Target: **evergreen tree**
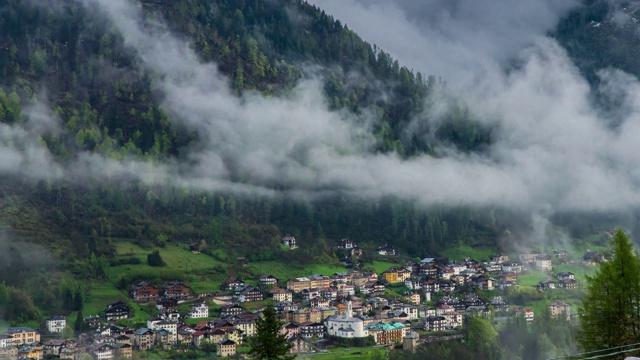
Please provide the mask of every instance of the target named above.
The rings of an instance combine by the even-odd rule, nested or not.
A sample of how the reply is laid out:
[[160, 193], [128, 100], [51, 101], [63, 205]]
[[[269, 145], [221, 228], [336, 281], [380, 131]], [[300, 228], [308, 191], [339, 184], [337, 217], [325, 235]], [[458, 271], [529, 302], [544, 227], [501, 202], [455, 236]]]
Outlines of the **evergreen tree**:
[[622, 230], [618, 229], [612, 239], [611, 244], [612, 249], [611, 254], [605, 262], [600, 263], [594, 275], [587, 277], [586, 292], [582, 305], [578, 312], [581, 323], [581, 329], [578, 334], [578, 341], [585, 351], [600, 350], [635, 343], [640, 335], [640, 261], [632, 243]]
[[78, 311], [76, 319], [74, 324], [74, 328], [76, 332], [78, 332], [84, 330], [84, 324], [85, 326], [84, 319], [81, 309], [80, 311]]
[[296, 355], [288, 355], [288, 351], [292, 346], [286, 344], [286, 336], [278, 333], [283, 324], [281, 320], [277, 318], [273, 307], [268, 306], [263, 312], [263, 317], [256, 322], [257, 331], [256, 336], [250, 339], [250, 347], [251, 345], [250, 355], [255, 359], [266, 359], [271, 360], [280, 359], [285, 360], [294, 359]]
[[147, 264], [150, 266], [165, 266], [166, 264], [162, 258], [158, 250], [154, 250], [151, 254], [148, 254], [147, 259]]

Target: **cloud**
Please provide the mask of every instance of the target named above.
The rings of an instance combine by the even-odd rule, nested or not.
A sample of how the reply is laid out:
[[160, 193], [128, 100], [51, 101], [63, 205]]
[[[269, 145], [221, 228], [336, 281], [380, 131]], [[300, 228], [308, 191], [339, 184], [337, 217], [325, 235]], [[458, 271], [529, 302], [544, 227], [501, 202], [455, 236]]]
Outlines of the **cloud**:
[[[203, 63], [184, 41], [170, 33], [162, 23], [145, 21], [140, 8], [125, 0], [82, 0], [83, 4], [106, 18], [151, 75], [158, 92], [162, 93], [162, 105], [173, 121], [199, 133], [200, 141], [179, 162], [145, 162], [138, 159], [110, 159], [95, 153], [81, 153], [69, 164], [55, 164], [37, 140], [42, 132], [58, 129], [57, 120], [40, 107], [26, 113], [28, 126], [5, 126], [0, 133], [0, 172], [27, 165], [23, 172], [56, 174], [54, 177], [71, 181], [133, 178], [148, 184], [177, 184], [207, 191], [232, 191], [273, 197], [285, 193], [316, 198], [336, 191], [366, 200], [393, 195], [425, 205], [498, 206], [547, 217], [558, 211], [615, 211], [640, 206], [640, 84], [636, 78], [611, 68], [600, 72], [602, 91], [617, 97], [625, 110], [617, 113], [617, 128], [591, 103], [591, 90], [563, 49], [552, 39], [543, 36], [574, 3], [573, 1], [525, 1], [519, 9], [504, 5], [504, 0], [481, 7], [475, 1], [388, 2], [341, 2], [339, 18], [359, 9], [363, 21], [372, 21], [386, 13], [385, 27], [364, 23], [361, 30], [347, 18], [345, 21], [368, 40], [383, 45], [364, 26], [386, 28], [397, 44], [388, 45], [392, 56], [424, 73], [440, 68], [463, 90], [455, 94], [467, 103], [473, 113], [497, 123], [493, 145], [482, 155], [451, 152], [447, 157], [416, 156], [405, 161], [395, 154], [381, 154], [371, 151], [375, 143], [369, 127], [377, 121], [375, 113], [357, 115], [329, 111], [322, 96], [322, 80], [310, 75], [284, 97], [267, 97], [253, 92], [238, 98], [229, 90], [229, 79], [218, 72], [215, 64]], [[317, 1], [321, 6], [339, 8], [334, 3]], [[14, 146], [16, 139], [25, 139], [22, 148]]]
[[508, 0], [485, 1], [465, 0], [409, 0], [405, 1], [359, 0], [334, 1], [330, 0], [312, 0], [308, 2], [316, 5], [344, 23], [367, 41], [374, 44], [399, 60], [401, 64], [424, 74], [432, 74], [441, 77], [458, 91], [476, 83], [484, 77], [485, 73], [497, 71], [519, 54], [523, 48], [533, 45], [537, 37], [554, 28], [561, 17], [578, 4], [578, 0], [523, 0], [516, 3]]

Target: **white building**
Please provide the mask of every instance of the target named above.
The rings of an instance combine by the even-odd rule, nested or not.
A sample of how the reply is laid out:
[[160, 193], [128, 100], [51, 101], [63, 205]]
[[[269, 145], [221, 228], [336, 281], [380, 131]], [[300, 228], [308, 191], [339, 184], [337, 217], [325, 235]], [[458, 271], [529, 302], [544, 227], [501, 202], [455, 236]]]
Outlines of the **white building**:
[[191, 318], [205, 318], [209, 317], [209, 309], [206, 303], [205, 302], [201, 303], [201, 304], [193, 306], [191, 312], [188, 313], [188, 317]]
[[551, 271], [552, 269], [552, 265], [551, 258], [548, 256], [541, 256], [536, 259], [535, 263], [537, 268], [543, 271]]
[[46, 324], [47, 330], [51, 333], [61, 333], [66, 326], [66, 321], [65, 317], [57, 315], [54, 315], [50, 317], [50, 318], [46, 320]]
[[5, 348], [11, 346], [15, 344], [14, 341], [13, 337], [5, 334], [0, 334], [0, 348]]
[[351, 300], [347, 304], [347, 313], [343, 316], [329, 316], [325, 322], [327, 329], [327, 334], [333, 336], [345, 338], [353, 338], [366, 337], [369, 335], [367, 330], [365, 329], [363, 320], [361, 319], [352, 317], [353, 313]]

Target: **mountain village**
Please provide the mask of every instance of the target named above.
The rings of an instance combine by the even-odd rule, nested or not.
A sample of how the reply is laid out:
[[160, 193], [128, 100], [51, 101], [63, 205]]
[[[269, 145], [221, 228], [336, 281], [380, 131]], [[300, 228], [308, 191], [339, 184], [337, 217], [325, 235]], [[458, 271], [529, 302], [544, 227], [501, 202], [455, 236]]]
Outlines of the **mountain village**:
[[[54, 315], [47, 319], [45, 328], [12, 327], [0, 337], [0, 359], [79, 359], [87, 354], [98, 360], [131, 358], [139, 351], [199, 349], [216, 352], [219, 357], [240, 356], [239, 351], [256, 332], [256, 324], [263, 308], [248, 310], [250, 304], [267, 300], [284, 322], [280, 331], [292, 346], [290, 352], [296, 354], [322, 353], [334, 347], [367, 346], [393, 347], [401, 344], [404, 350], [413, 351], [420, 343], [462, 338], [461, 332], [467, 317], [481, 316], [520, 319], [530, 324], [538, 316], [532, 308], [510, 304], [500, 295], [479, 297], [480, 292], [506, 292], [517, 286], [518, 277], [534, 268], [549, 275], [537, 284], [536, 291], [553, 291], [557, 289], [574, 289], [580, 285], [572, 272], [564, 271], [553, 273], [553, 263], [562, 263], [567, 255], [562, 249], [549, 254], [532, 251], [518, 254], [516, 260], [504, 255], [494, 255], [488, 263], [467, 259], [455, 261], [444, 258], [427, 258], [392, 267], [381, 273], [352, 269], [346, 272], [330, 274], [310, 274], [305, 277], [278, 279], [269, 274], [262, 275], [250, 284], [238, 278], [225, 279], [215, 291], [204, 293], [193, 293], [188, 284], [178, 281], [156, 284], [141, 282], [129, 287], [129, 301], [117, 301], [107, 306], [102, 313], [84, 319], [85, 330], [72, 339], [60, 336], [69, 325], [64, 316]], [[155, 307], [158, 313], [139, 326], [122, 326], [120, 322], [133, 316], [132, 302]], [[573, 315], [568, 303], [554, 301], [547, 308], [552, 319], [570, 321]], [[357, 259], [363, 252], [354, 241], [344, 239], [337, 245]], [[587, 251], [582, 260], [582, 266], [589, 266], [605, 259], [599, 252]], [[396, 256], [395, 248], [385, 245], [376, 249], [379, 256]], [[283, 237], [282, 243], [293, 250], [297, 247], [294, 237]], [[192, 310], [182, 313], [177, 309], [187, 303]], [[197, 245], [192, 244], [190, 251], [198, 253]], [[189, 322], [185, 319], [203, 319]], [[215, 312], [209, 309], [215, 304]]]

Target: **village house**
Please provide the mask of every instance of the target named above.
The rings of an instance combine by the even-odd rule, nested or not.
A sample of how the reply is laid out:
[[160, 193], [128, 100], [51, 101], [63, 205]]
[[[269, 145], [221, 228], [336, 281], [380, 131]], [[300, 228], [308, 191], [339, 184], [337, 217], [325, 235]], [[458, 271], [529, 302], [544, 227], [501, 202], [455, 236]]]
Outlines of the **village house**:
[[558, 280], [560, 281], [564, 280], [575, 279], [574, 273], [565, 271], [566, 272], [559, 272], [557, 275]]
[[568, 252], [567, 251], [563, 249], [558, 249], [560, 250], [554, 250], [553, 252], [553, 256], [559, 259], [564, 259], [568, 256]]
[[309, 339], [315, 336], [315, 337], [319, 339], [324, 338], [325, 328], [323, 324], [318, 322], [308, 323], [301, 324], [299, 328], [299, 332], [300, 336], [306, 339]]
[[124, 343], [118, 343], [114, 346], [115, 348], [115, 357], [119, 359], [131, 359], [133, 356], [133, 349], [132, 345]]
[[18, 359], [33, 359], [40, 360], [44, 358], [44, 353], [43, 346], [38, 343], [31, 344], [20, 345], [18, 348]]
[[236, 287], [244, 286], [244, 282], [236, 278], [228, 278], [230, 279], [225, 279], [221, 284], [220, 289], [224, 291], [231, 291], [235, 290]]
[[156, 307], [159, 311], [176, 310], [178, 307], [178, 300], [176, 299], [162, 299], [158, 301], [157, 300]]
[[[40, 333], [32, 328], [26, 327], [11, 327], [7, 330], [7, 334], [12, 338], [13, 345], [18, 345], [29, 344], [40, 341]], [[8, 341], [5, 342], [8, 343]]]
[[296, 241], [295, 237], [291, 236], [284, 236], [281, 241], [284, 245], [292, 250], [297, 248]]
[[505, 290], [514, 286], [515, 282], [513, 281], [508, 280], [500, 279], [498, 284], [498, 288], [501, 290]]
[[294, 323], [287, 323], [289, 324], [285, 324], [280, 328], [279, 333], [280, 335], [284, 335], [287, 339], [298, 336], [300, 330], [298, 325]]
[[552, 264], [551, 257], [549, 256], [538, 256], [535, 261], [536, 267], [542, 271], [551, 271], [552, 269]]
[[482, 275], [472, 278], [473, 283], [478, 289], [479, 290], [493, 290], [494, 288], [494, 279]]
[[524, 309], [520, 308], [516, 310], [516, 316], [522, 316], [526, 321], [527, 322], [532, 322], [534, 319], [534, 311], [531, 309], [526, 308]]
[[123, 301], [118, 301], [107, 306], [104, 312], [104, 317], [107, 322], [116, 321], [120, 319], [126, 319], [130, 317], [130, 309], [127, 303]]
[[419, 293], [415, 292], [409, 295], [405, 296], [405, 299], [409, 302], [416, 305], [419, 304], [420, 304], [421, 298]]
[[144, 328], [144, 327], [139, 329], [134, 332], [134, 348], [140, 350], [147, 350], [152, 349], [154, 345], [155, 335], [152, 329]]
[[297, 337], [293, 338], [289, 338], [287, 341], [287, 345], [292, 347], [288, 350], [290, 354], [299, 354], [311, 352], [313, 350], [313, 346], [308, 342], [304, 339], [300, 337]]
[[265, 288], [272, 288], [277, 286], [278, 284], [278, 279], [276, 278], [272, 275], [261, 275], [259, 279], [260, 285]]
[[494, 255], [496, 256], [491, 256], [490, 259], [493, 262], [500, 264], [504, 263], [509, 261], [509, 257], [505, 255]]
[[5, 359], [16, 359], [18, 356], [18, 347], [16, 346], [10, 346], [6, 347], [0, 347], [0, 358]]
[[526, 264], [535, 264], [535, 262], [540, 254], [536, 251], [533, 251], [529, 252], [517, 254], [520, 261]]
[[589, 249], [587, 249], [585, 254], [583, 257], [582, 264], [586, 266], [592, 266], [604, 261], [605, 261], [605, 259], [604, 255], [596, 251], [592, 251]]
[[66, 326], [66, 318], [63, 316], [58, 315], [54, 315], [52, 316], [46, 320], [46, 327], [48, 332], [51, 333], [61, 333]]
[[189, 249], [192, 253], [197, 254], [199, 254], [201, 251], [201, 247], [200, 243], [195, 242], [189, 244]]
[[485, 272], [486, 271], [490, 273], [498, 273], [502, 271], [502, 267], [501, 264], [493, 262], [489, 262], [483, 264], [485, 268]]
[[399, 323], [386, 324], [386, 323], [369, 324], [367, 328], [369, 335], [373, 337], [376, 345], [385, 345], [393, 343], [402, 341], [402, 339], [406, 334], [406, 328], [403, 324]]
[[539, 281], [537, 288], [539, 291], [546, 290], [555, 289], [555, 284], [553, 281], [549, 280], [541, 280], [543, 281]]
[[236, 353], [236, 344], [234, 341], [230, 340], [225, 340], [219, 343], [218, 343], [216, 348], [217, 350], [217, 356], [221, 357], [225, 357], [234, 356]]
[[225, 305], [221, 306], [220, 310], [220, 314], [221, 318], [224, 318], [236, 315], [242, 314], [245, 310], [243, 307], [237, 304], [228, 304], [230, 305]]
[[447, 280], [451, 279], [452, 276], [455, 275], [455, 271], [451, 267], [447, 266], [440, 266], [437, 271], [437, 275], [439, 279]]
[[445, 318], [445, 328], [448, 330], [452, 330], [457, 328], [462, 327], [464, 317], [462, 313], [455, 311], [454, 312], [450, 312], [439, 315]]
[[238, 296], [238, 301], [242, 303], [243, 302], [251, 302], [260, 301], [264, 300], [264, 295], [261, 291], [256, 288], [250, 287], [248, 287], [241, 291]]
[[188, 299], [191, 294], [189, 286], [179, 281], [171, 282], [166, 284], [163, 288], [163, 293], [166, 298], [171, 298], [179, 300], [184, 300]]
[[573, 289], [577, 288], [577, 280], [570, 278], [568, 279], [560, 280], [558, 285], [559, 285], [560, 288], [569, 289]]
[[446, 319], [442, 316], [430, 316], [425, 319], [424, 326], [424, 330], [429, 331], [442, 331], [446, 330]]
[[317, 274], [313, 274], [306, 277], [310, 280], [310, 284], [309, 288], [320, 289], [328, 288], [330, 286], [331, 280], [328, 276], [321, 275]]
[[353, 241], [349, 239], [345, 238], [346, 239], [342, 239], [340, 245], [339, 243], [338, 248], [347, 249], [352, 249], [358, 247], [356, 243], [356, 242]]
[[153, 285], [149, 284], [145, 282], [140, 283], [132, 286], [130, 293], [134, 301], [141, 302], [156, 301], [159, 297], [159, 291], [157, 287]]
[[384, 244], [386, 245], [377, 248], [376, 251], [379, 255], [387, 256], [396, 255], [396, 251], [395, 248], [387, 244]]
[[287, 289], [293, 291], [294, 293], [298, 293], [302, 291], [303, 290], [312, 288], [311, 287], [311, 281], [309, 278], [305, 277], [299, 277], [301, 278], [297, 278], [289, 279], [287, 282]]
[[293, 301], [293, 293], [289, 290], [284, 289], [280, 288], [275, 288], [271, 290], [271, 296], [273, 301], [276, 302], [286, 301], [290, 302]]
[[245, 336], [250, 337], [256, 335], [256, 319], [240, 318], [238, 319], [234, 319], [230, 321], [235, 325], [235, 327], [243, 332]]
[[567, 321], [570, 319], [570, 306], [568, 303], [564, 303], [557, 301], [555, 301], [549, 305], [550, 313], [551, 313], [551, 317], [557, 319], [565, 317]]
[[330, 301], [320, 296], [316, 296], [310, 300], [310, 306], [313, 307], [327, 307], [330, 305]]
[[192, 318], [205, 318], [209, 317], [209, 309], [208, 305], [204, 302], [201, 303], [193, 306], [191, 311], [187, 314], [187, 317]]
[[507, 311], [509, 310], [509, 306], [507, 302], [500, 296], [495, 296], [490, 300], [489, 305], [493, 307], [496, 311]]
[[504, 273], [509, 273], [518, 274], [522, 272], [522, 266], [520, 263], [514, 262], [506, 262], [501, 264], [503, 274]]

